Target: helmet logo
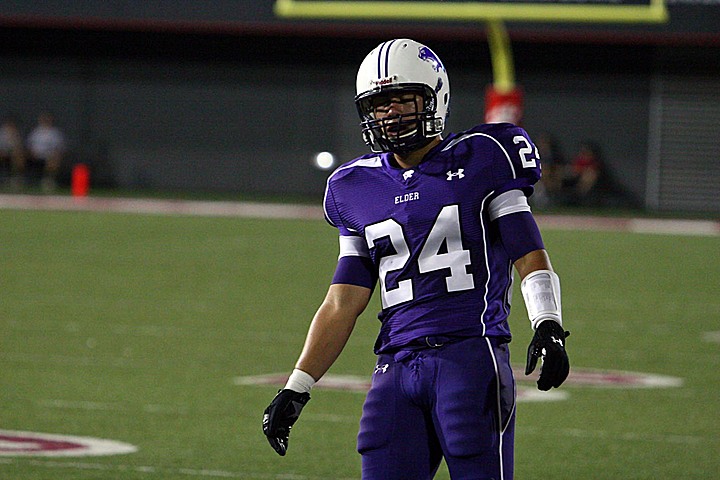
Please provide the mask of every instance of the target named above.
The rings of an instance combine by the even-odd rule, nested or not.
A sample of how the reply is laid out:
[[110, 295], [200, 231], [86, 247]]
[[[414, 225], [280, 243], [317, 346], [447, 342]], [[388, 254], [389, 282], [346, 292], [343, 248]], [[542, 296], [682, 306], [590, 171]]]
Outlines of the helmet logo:
[[419, 52], [418, 57], [422, 60], [430, 63], [435, 71], [438, 72], [445, 69], [441, 62], [439, 58], [427, 47], [419, 47]]
[[382, 78], [377, 80], [371, 80], [371, 84], [377, 87], [378, 87], [391, 84], [396, 82], [397, 80], [397, 75], [392, 75], [394, 76]]

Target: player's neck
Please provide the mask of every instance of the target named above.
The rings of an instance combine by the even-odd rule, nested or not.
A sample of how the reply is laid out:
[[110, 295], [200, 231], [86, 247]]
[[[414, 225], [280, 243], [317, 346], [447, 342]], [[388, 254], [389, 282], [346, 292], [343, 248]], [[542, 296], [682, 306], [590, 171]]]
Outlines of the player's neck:
[[438, 136], [425, 146], [419, 149], [402, 156], [396, 153], [394, 154], [394, 158], [400, 168], [406, 169], [416, 167], [420, 163], [421, 163], [427, 153], [433, 148], [441, 142], [442, 138]]

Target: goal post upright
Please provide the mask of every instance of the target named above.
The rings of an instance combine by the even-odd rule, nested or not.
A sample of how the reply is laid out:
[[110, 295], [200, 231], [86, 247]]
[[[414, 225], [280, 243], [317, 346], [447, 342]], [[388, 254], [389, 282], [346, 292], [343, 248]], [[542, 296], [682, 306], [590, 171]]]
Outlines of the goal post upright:
[[493, 75], [493, 83], [498, 90], [505, 91], [509, 91], [515, 88], [515, 79], [514, 64], [511, 43], [504, 22], [497, 20], [486, 20], [487, 37], [491, 60]]

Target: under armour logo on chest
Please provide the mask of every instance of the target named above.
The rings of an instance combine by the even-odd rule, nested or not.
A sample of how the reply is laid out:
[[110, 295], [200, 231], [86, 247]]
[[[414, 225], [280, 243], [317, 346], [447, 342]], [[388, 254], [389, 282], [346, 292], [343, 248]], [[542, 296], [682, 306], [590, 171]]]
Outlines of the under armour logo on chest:
[[461, 179], [464, 178], [464, 170], [465, 169], [461, 168], [456, 171], [458, 172], [447, 171], [447, 181], [450, 181], [454, 179], [452, 178], [457, 178]]

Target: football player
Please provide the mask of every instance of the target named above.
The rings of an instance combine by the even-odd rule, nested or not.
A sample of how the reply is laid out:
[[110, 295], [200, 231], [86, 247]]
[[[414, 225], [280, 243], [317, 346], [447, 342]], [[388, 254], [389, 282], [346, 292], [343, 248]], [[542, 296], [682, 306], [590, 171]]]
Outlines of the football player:
[[381, 296], [380, 329], [374, 348], [378, 358], [361, 417], [357, 446], [362, 458], [363, 480], [432, 479], [443, 457], [453, 479], [512, 479], [516, 389], [509, 358], [510, 330], [508, 326], [514, 267], [517, 273], [534, 336], [527, 352], [526, 374], [533, 372], [540, 357], [544, 361], [537, 384], [542, 391], [562, 385], [570, 370], [562, 324], [560, 287], [527, 200], [541, 174], [537, 149], [524, 129], [511, 124], [483, 124], [443, 139], [450, 98], [449, 80], [443, 63], [429, 47], [408, 39], [395, 39], [383, 43], [369, 53], [358, 69], [355, 101], [361, 120], [363, 138], [373, 152], [340, 166], [328, 179], [324, 201], [326, 220], [339, 230], [339, 261], [327, 295], [313, 318], [302, 352], [287, 383], [264, 412], [263, 430], [273, 448], [282, 456], [287, 450], [290, 430], [308, 401], [311, 387], [323, 376], [341, 352], [377, 283]]

